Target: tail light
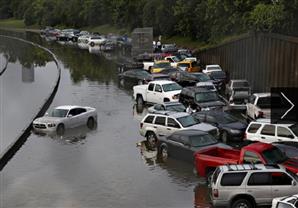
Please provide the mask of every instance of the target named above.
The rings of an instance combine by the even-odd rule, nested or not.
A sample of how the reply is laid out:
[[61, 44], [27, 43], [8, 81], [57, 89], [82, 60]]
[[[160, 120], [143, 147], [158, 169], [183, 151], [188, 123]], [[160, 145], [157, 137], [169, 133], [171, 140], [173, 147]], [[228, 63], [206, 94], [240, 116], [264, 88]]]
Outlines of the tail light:
[[140, 128], [143, 128], [143, 123], [140, 123]]
[[244, 133], [244, 138], [242, 139], [246, 140], [247, 138], [247, 133]]
[[213, 189], [213, 196], [214, 198], [218, 198], [219, 197], [219, 193], [218, 189]]

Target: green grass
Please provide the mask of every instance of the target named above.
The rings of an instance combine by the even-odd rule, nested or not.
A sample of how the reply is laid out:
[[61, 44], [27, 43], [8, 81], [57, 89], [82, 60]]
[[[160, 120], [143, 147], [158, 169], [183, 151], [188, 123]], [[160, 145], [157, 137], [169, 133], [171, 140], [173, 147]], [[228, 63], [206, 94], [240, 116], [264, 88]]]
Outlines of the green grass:
[[121, 29], [114, 26], [108, 25], [103, 25], [99, 26], [94, 26], [84, 27], [80, 29], [82, 30], [86, 30], [90, 32], [99, 32], [101, 34], [107, 34], [111, 33], [123, 35], [124, 34], [128, 34], [129, 36], [130, 32], [126, 29], [121, 28], [123, 29]]
[[1, 28], [16, 29], [39, 29], [39, 26], [35, 25], [29, 26], [29, 27], [25, 25], [23, 20], [11, 19], [3, 19], [5, 20], [0, 20], [0, 26]]

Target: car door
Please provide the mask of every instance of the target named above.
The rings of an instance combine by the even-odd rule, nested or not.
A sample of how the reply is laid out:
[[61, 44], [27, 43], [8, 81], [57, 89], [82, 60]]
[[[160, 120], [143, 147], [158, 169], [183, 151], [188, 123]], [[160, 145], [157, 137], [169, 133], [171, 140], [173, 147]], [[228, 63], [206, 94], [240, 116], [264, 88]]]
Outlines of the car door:
[[87, 112], [87, 110], [83, 108], [77, 108], [76, 112], [75, 121], [76, 126], [85, 125], [87, 124], [87, 119], [88, 121], [87, 115], [88, 117]]
[[271, 177], [271, 173], [269, 172], [256, 172], [251, 174], [248, 180], [246, 188], [246, 192], [254, 197], [256, 202], [258, 205], [267, 204], [267, 205], [271, 203], [272, 201], [272, 192]]
[[161, 85], [157, 84], [155, 85], [154, 94], [155, 92], [154, 96], [155, 94], [154, 99], [153, 97], [155, 103], [163, 103], [163, 93]]
[[181, 128], [180, 124], [173, 118], [168, 117], [167, 119], [167, 123], [166, 134], [169, 135], [177, 131]]
[[158, 136], [168, 136], [166, 128], [167, 128], [166, 125], [166, 117], [164, 116], [156, 116], [156, 119], [155, 119], [153, 127], [156, 129], [157, 135]]
[[269, 124], [265, 124], [261, 130], [260, 133], [259, 141], [267, 143], [271, 143], [279, 141], [278, 140], [275, 135], [276, 135], [276, 126], [274, 125]]
[[187, 153], [188, 152], [187, 150], [188, 146], [185, 143], [185, 136], [174, 134], [175, 135], [171, 135], [168, 140], [168, 151], [171, 156], [178, 159], [187, 161], [188, 156]]
[[295, 137], [293, 134], [288, 128], [280, 126], [277, 126], [277, 139], [279, 142], [286, 141], [293, 141]]
[[290, 176], [283, 172], [273, 172], [271, 173], [272, 179], [272, 192], [273, 198], [278, 197], [289, 196], [298, 193], [298, 188], [297, 184], [295, 185], [294, 186], [293, 180]]
[[154, 83], [150, 83], [148, 86], [147, 91], [147, 102], [156, 103], [154, 102], [156, 94], [154, 91], [155, 84]]
[[72, 128], [76, 126], [76, 120], [75, 116], [77, 115], [77, 108], [74, 108], [70, 110], [67, 115], [67, 119], [65, 121], [64, 125], [70, 128]]

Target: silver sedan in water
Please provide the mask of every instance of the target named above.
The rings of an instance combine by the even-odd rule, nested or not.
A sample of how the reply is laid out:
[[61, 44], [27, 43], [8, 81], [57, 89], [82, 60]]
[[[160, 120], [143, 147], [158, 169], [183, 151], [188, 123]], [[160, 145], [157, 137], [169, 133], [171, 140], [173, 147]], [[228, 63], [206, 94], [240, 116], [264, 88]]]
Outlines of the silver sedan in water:
[[94, 125], [97, 120], [97, 113], [95, 108], [90, 107], [74, 106], [69, 105], [65, 106], [61, 106], [57, 107], [50, 113], [45, 113], [47, 114], [43, 117], [38, 118], [33, 121], [33, 130], [36, 132], [44, 132], [57, 131], [58, 134], [63, 134], [65, 130], [65, 128], [72, 128], [83, 125], [87, 125], [89, 128], [93, 128]]

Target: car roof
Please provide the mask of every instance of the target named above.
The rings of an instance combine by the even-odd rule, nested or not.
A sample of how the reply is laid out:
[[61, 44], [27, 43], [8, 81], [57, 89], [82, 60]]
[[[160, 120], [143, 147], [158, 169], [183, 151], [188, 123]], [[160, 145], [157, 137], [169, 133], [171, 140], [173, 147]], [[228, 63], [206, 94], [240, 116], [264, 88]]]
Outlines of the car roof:
[[59, 106], [54, 109], [60, 109], [69, 110], [75, 108], [83, 108], [81, 106], [71, 105], [62, 105], [64, 106]]
[[172, 135], [182, 135], [186, 136], [201, 135], [206, 135], [209, 133], [200, 130], [190, 129], [184, 129], [186, 130], [182, 130], [174, 132]]
[[157, 116], [159, 115], [164, 116], [170, 116], [176, 118], [184, 117], [187, 116], [191, 115], [185, 112], [180, 112], [164, 111], [159, 111], [161, 112], [154, 113], [150, 113], [150, 115]]
[[176, 83], [176, 82], [168, 80], [155, 80], [157, 81], [152, 81], [148, 84], [154, 83], [152, 84], [158, 84], [162, 85], [165, 84], [169, 84]]
[[252, 94], [258, 97], [267, 97], [271, 96], [271, 93], [256, 93]]
[[247, 80], [241, 79], [232, 79], [231, 82], [249, 82]]
[[184, 88], [183, 89], [183, 90], [187, 90], [197, 92], [213, 92], [205, 88], [195, 87], [186, 87]]
[[216, 64], [212, 64], [214, 65], [206, 65], [206, 67], [220, 67], [220, 65]]
[[225, 114], [226, 116], [228, 113], [223, 111], [217, 110], [211, 110], [209, 111], [201, 111], [194, 114], [203, 114], [207, 115], [220, 116]]
[[225, 165], [219, 166], [222, 171], [223, 169], [223, 172], [227, 172], [242, 171], [258, 171], [275, 172], [279, 170], [284, 171], [285, 171], [285, 168], [280, 165], [273, 165], [255, 164], [229, 164]]

